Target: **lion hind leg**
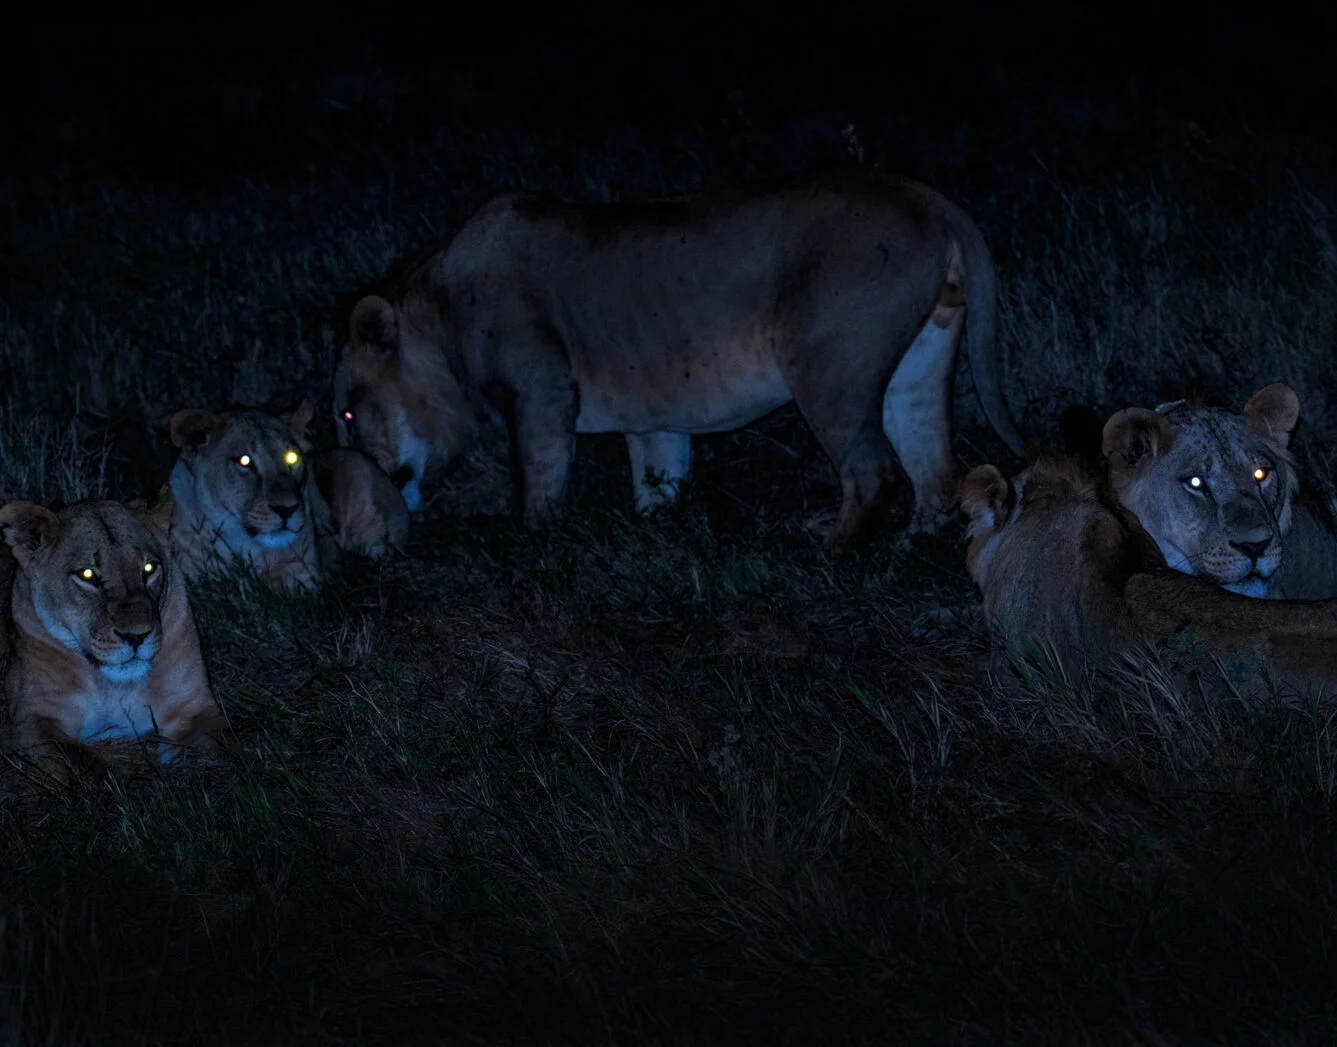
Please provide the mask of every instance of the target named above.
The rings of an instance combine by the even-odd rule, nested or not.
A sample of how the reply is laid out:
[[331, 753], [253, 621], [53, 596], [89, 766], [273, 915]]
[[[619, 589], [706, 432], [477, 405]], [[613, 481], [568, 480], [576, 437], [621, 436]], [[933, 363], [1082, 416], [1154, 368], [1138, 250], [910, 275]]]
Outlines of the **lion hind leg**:
[[672, 503], [677, 497], [681, 483], [689, 475], [691, 462], [691, 440], [687, 433], [657, 432], [625, 434], [631, 465], [636, 510], [643, 513]]
[[835, 551], [864, 534], [873, 516], [888, 515], [895, 526], [902, 526], [909, 514], [909, 485], [892, 446], [878, 424], [878, 405], [875, 400], [864, 409], [846, 415], [837, 400], [817, 397], [811, 400], [801, 391], [795, 395], [796, 404], [838, 472], [842, 486], [842, 503], [835, 523], [826, 540], [827, 549]]
[[882, 426], [909, 478], [914, 491], [915, 503], [910, 526], [911, 533], [934, 533], [953, 516], [958, 473], [951, 452], [951, 406], [956, 355], [965, 316], [965, 307], [945, 305], [940, 302], [901, 360], [886, 389], [882, 407]]
[[[791, 354], [784, 372], [796, 406], [837, 471], [842, 485], [842, 504], [825, 544], [833, 552], [864, 534], [874, 515], [885, 520], [891, 527], [902, 527], [909, 521], [911, 489], [894, 447], [882, 429], [882, 404], [892, 365], [888, 358], [885, 371], [869, 374], [868, 332], [855, 327]], [[914, 339], [912, 329], [885, 331], [876, 344], [907, 345]]]
[[903, 525], [909, 507], [903, 504], [908, 493], [903, 472], [892, 449], [881, 432], [871, 430], [855, 443], [843, 457], [831, 456], [837, 461], [842, 485], [842, 502], [835, 524], [826, 541], [827, 548], [834, 551], [865, 535], [872, 519], [888, 515], [899, 525]]

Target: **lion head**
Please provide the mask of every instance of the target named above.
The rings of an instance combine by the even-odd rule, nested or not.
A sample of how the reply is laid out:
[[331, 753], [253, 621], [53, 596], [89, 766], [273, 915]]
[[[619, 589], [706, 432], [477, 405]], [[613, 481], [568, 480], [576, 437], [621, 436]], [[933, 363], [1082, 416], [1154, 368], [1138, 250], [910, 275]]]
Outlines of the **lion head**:
[[180, 584], [167, 551], [172, 505], [167, 498], [151, 512], [134, 510], [114, 501], [92, 501], [75, 504], [58, 513], [28, 501], [11, 501], [0, 508], [0, 530], [18, 565], [14, 601], [16, 615], [29, 608], [47, 635], [95, 669], [107, 681], [126, 684], [148, 676], [163, 643], [162, 607], [169, 594]]
[[1151, 410], [1133, 407], [1114, 414], [1104, 426], [1102, 441], [1116, 498], [1136, 515], [1173, 569], [1206, 579], [1247, 596], [1272, 596], [1270, 583], [1281, 562], [1298, 480], [1287, 447], [1299, 415], [1299, 397], [1288, 387], [1278, 383], [1259, 390], [1247, 401], [1242, 416], [1223, 409], [1179, 402]]
[[419, 296], [408, 295], [399, 306], [374, 294], [359, 300], [351, 314], [349, 336], [334, 375], [333, 394], [334, 421], [340, 446], [356, 448], [369, 455], [399, 489], [410, 512], [422, 506], [421, 480], [431, 462], [448, 460], [465, 445], [474, 429], [474, 414], [447, 361], [447, 332], [437, 307]]
[[246, 408], [216, 412], [204, 409], [179, 410], [171, 420], [171, 439], [181, 452], [170, 479], [178, 511], [172, 527], [172, 541], [183, 555], [187, 571], [195, 578], [214, 554], [225, 562], [237, 555], [265, 568], [284, 560], [308, 560], [314, 547], [307, 497], [307, 456], [310, 446], [306, 428], [312, 416], [312, 405], [307, 400], [294, 411], [281, 417]]
[[961, 481], [961, 509], [969, 517], [967, 567], [983, 595], [986, 615], [996, 639], [1008, 650], [1028, 650], [1037, 644], [1055, 651], [1067, 664], [1094, 663], [1142, 639], [1129, 616], [1122, 592], [1133, 574], [1165, 567], [1161, 554], [1131, 513], [1117, 506], [1098, 473], [1076, 460], [1042, 458], [1010, 484], [992, 464], [973, 468]]
[[409, 525], [408, 510], [399, 490], [369, 456], [349, 447], [319, 453], [314, 466], [318, 498], [313, 503], [319, 529], [331, 536], [339, 549], [351, 550], [374, 559], [386, 557], [391, 550], [403, 551]]

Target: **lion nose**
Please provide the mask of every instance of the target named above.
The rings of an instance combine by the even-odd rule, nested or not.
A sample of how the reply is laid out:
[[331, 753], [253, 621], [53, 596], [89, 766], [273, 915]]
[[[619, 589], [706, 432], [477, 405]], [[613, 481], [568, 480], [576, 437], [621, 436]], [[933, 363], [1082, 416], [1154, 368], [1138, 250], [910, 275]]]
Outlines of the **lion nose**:
[[130, 632], [119, 630], [115, 630], [116, 636], [136, 650], [140, 647], [143, 642], [151, 635], [151, 631], [135, 632]]
[[300, 508], [300, 504], [284, 505], [277, 505], [271, 504], [271, 508], [280, 518], [283, 524], [286, 526], [291, 516]]
[[1265, 554], [1271, 543], [1271, 537], [1260, 541], [1244, 542], [1233, 541], [1229, 543], [1251, 560], [1255, 562]]

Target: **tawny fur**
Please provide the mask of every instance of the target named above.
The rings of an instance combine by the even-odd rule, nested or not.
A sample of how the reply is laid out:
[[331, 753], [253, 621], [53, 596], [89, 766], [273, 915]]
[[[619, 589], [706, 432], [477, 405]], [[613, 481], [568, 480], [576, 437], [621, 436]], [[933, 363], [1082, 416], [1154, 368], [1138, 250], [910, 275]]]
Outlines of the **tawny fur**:
[[1285, 385], [1275, 384], [1256, 391], [1240, 413], [1184, 401], [1155, 409], [1131, 408], [1116, 413], [1105, 424], [1102, 440], [1115, 494], [1121, 503], [1136, 514], [1172, 568], [1195, 575], [1246, 595], [1275, 599], [1316, 599], [1337, 597], [1337, 528], [1330, 510], [1301, 479], [1288, 445], [1299, 416], [1299, 397]]
[[322, 559], [328, 566], [343, 551], [349, 551], [380, 560], [393, 552], [403, 552], [409, 528], [409, 513], [400, 492], [370, 457], [356, 450], [343, 448], [319, 453], [314, 463], [316, 494], [311, 501], [317, 529], [322, 537]]
[[28, 502], [11, 502], [0, 508], [0, 532], [4, 540], [7, 654], [5, 693], [19, 746], [53, 774], [65, 778], [73, 769], [104, 765], [106, 755], [131, 742], [148, 742], [165, 764], [184, 746], [209, 749], [224, 722], [210, 690], [184, 581], [171, 557], [167, 532], [172, 508], [169, 496], [153, 512], [106, 501], [81, 502], [56, 513]]
[[[311, 510], [311, 487], [306, 457], [311, 445], [306, 431], [313, 409], [306, 402], [295, 411], [282, 417], [251, 409], [217, 411], [190, 409], [178, 411], [172, 420], [171, 437], [181, 452], [170, 479], [176, 507], [171, 534], [173, 548], [183, 571], [193, 580], [224, 573], [239, 561], [250, 566], [274, 591], [285, 592], [319, 589], [322, 577], [317, 538]], [[295, 465], [286, 460], [288, 454], [299, 456]]]
[[844, 495], [829, 541], [837, 545], [859, 533], [877, 510], [913, 489], [915, 529], [933, 530], [950, 516], [956, 486], [950, 443], [951, 372], [964, 329], [975, 383], [992, 424], [1016, 450], [1021, 445], [1002, 402], [994, 353], [995, 277], [991, 257], [973, 221], [939, 194], [914, 182], [847, 174], [803, 181], [771, 191], [723, 193], [649, 203], [573, 206], [522, 193], [496, 198], [466, 224], [448, 247], [430, 255], [380, 296], [368, 296], [356, 305], [334, 383], [334, 410], [341, 443], [366, 450], [399, 485], [411, 510], [421, 504], [420, 482], [427, 467], [459, 452], [489, 409], [504, 415], [511, 429], [520, 507], [530, 521], [564, 496], [576, 433], [626, 433], [638, 509], [669, 501], [690, 468], [690, 434], [734, 430], [793, 399], [840, 474]]
[[1196, 577], [1168, 569], [1156, 545], [1135, 516], [1117, 502], [1103, 474], [1071, 459], [1041, 459], [1011, 485], [994, 466], [981, 466], [968, 472], [962, 483], [962, 510], [970, 517], [968, 567], [981, 592], [995, 641], [1017, 655], [1043, 646], [1069, 668], [1109, 666], [1121, 654], [1147, 648], [1189, 629], [1214, 656], [1257, 658], [1295, 686], [1337, 683], [1337, 601], [1262, 601], [1231, 592]]

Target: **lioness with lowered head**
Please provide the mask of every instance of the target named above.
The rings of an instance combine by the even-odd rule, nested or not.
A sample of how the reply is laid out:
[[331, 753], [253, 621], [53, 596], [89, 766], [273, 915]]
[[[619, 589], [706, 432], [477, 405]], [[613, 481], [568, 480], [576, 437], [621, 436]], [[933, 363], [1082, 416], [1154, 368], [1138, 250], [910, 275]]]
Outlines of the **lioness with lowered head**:
[[572, 205], [525, 193], [502, 195], [483, 207], [445, 247], [414, 266], [384, 294], [361, 298], [350, 315], [350, 336], [334, 376], [334, 411], [340, 443], [365, 449], [400, 485], [411, 510], [421, 505], [420, 483], [428, 464], [459, 452], [486, 406], [503, 414], [509, 423], [523, 515], [530, 521], [564, 495], [577, 433], [625, 433], [638, 509], [671, 499], [690, 466], [690, 434], [734, 430], [793, 400], [840, 474], [844, 498], [829, 543], [851, 539], [908, 473], [915, 500], [912, 527], [932, 531], [950, 517], [956, 489], [949, 426], [953, 370], [963, 329], [977, 392], [991, 424], [1014, 451], [1021, 451], [1000, 390], [995, 351], [996, 290], [992, 258], [975, 224], [956, 206], [920, 183], [847, 173], [756, 192], [722, 192], [653, 202]]
[[29, 502], [11, 501], [0, 508], [0, 533], [4, 542], [6, 612], [1, 620], [9, 661], [3, 684], [19, 743], [56, 775], [64, 778], [75, 765], [101, 764], [106, 743], [154, 741], [160, 761], [167, 764], [184, 745], [208, 748], [224, 721], [210, 691], [184, 583], [168, 550], [172, 502], [169, 496], [151, 511], [102, 500], [77, 503], [57, 512]]
[[271, 588], [281, 592], [318, 589], [322, 579], [315, 529], [312, 521], [306, 458], [310, 445], [306, 430], [314, 410], [307, 400], [283, 417], [248, 408], [219, 411], [192, 409], [179, 410], [171, 419], [171, 439], [181, 452], [169, 478], [176, 507], [171, 532], [172, 545], [183, 570], [191, 580], [226, 571], [237, 558], [253, 567]]
[[1245, 595], [1266, 598], [1321, 599], [1337, 597], [1337, 529], [1332, 510], [1300, 480], [1288, 446], [1300, 412], [1298, 395], [1284, 384], [1272, 384], [1254, 393], [1241, 413], [1180, 401], [1153, 409], [1131, 408], [1115, 413], [1104, 426], [1102, 441], [1115, 494], [1123, 505], [1134, 512], [1173, 569], [1198, 576]]
[[1198, 636], [1209, 653], [1224, 657], [1244, 656], [1265, 662], [1292, 685], [1337, 683], [1337, 601], [1261, 601], [1228, 591], [1202, 579], [1169, 570], [1156, 545], [1133, 514], [1118, 503], [1103, 474], [1073, 459], [1042, 458], [1010, 484], [992, 464], [973, 468], [962, 481], [961, 508], [969, 518], [967, 567], [982, 593], [991, 631], [1000, 648], [1017, 655], [1045, 647], [1069, 668], [1110, 666], [1121, 654], [1134, 652], [1188, 629]]

